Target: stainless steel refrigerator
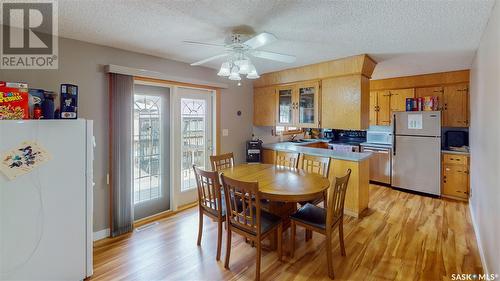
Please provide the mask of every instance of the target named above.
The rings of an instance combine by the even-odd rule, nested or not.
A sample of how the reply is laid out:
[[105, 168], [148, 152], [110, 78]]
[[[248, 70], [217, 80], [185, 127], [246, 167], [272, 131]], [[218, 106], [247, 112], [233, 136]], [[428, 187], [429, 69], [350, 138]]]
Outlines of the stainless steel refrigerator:
[[394, 112], [392, 117], [393, 135], [392, 180], [392, 186], [399, 188], [435, 195], [440, 195], [441, 161], [440, 162], [441, 142], [441, 113], [438, 111], [421, 111], [417, 112]]

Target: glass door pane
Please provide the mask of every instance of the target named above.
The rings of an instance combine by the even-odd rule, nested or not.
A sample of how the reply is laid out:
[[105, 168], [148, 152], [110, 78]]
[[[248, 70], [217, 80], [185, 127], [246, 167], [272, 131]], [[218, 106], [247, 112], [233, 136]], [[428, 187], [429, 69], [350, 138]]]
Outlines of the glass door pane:
[[199, 99], [181, 98], [181, 123], [182, 145], [182, 168], [181, 191], [185, 191], [196, 187], [196, 182], [192, 166], [194, 164], [203, 169], [206, 169], [207, 147], [206, 105], [207, 106], [205, 99]]
[[315, 124], [315, 114], [316, 116], [315, 107], [315, 102], [316, 87], [313, 86], [309, 87], [299, 87], [299, 124]]
[[278, 123], [281, 124], [292, 124], [293, 122], [293, 118], [292, 113], [293, 107], [292, 100], [293, 90], [291, 89], [280, 89], [278, 92]]
[[160, 121], [161, 98], [157, 96], [134, 95], [134, 136], [133, 140], [134, 150], [134, 169], [133, 173], [134, 177], [134, 204], [156, 199], [162, 196], [162, 192], [160, 188], [161, 180], [161, 167], [160, 154], [161, 156]]
[[133, 169], [132, 173], [133, 187], [134, 219], [136, 220], [150, 216], [170, 209], [170, 166], [169, 162], [170, 156], [169, 150], [170, 144], [169, 119], [169, 99], [170, 89], [162, 87], [150, 86], [138, 84], [134, 85], [133, 118], [132, 134]]

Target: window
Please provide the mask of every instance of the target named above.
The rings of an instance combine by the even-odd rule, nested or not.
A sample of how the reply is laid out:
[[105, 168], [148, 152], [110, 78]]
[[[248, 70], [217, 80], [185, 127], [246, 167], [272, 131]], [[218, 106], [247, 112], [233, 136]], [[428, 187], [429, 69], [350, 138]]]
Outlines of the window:
[[134, 95], [134, 112], [133, 135], [133, 159], [134, 167], [133, 174], [134, 204], [158, 198], [162, 196], [160, 187], [161, 171], [161, 166], [160, 155], [161, 157], [160, 110], [161, 98], [157, 96]]
[[192, 165], [195, 164], [201, 168], [205, 168], [207, 148], [206, 143], [206, 104], [205, 100], [197, 99], [186, 99], [181, 99], [182, 149], [182, 178], [181, 191], [185, 191], [196, 187], [196, 182]]
[[275, 129], [275, 135], [285, 135], [296, 134], [300, 134], [303, 132], [301, 128], [284, 126], [276, 126]]

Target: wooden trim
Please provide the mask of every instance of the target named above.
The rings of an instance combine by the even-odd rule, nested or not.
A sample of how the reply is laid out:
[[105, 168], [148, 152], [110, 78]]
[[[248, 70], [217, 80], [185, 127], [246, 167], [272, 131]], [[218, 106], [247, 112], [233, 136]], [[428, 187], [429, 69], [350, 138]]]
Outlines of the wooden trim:
[[370, 91], [379, 90], [388, 90], [393, 89], [412, 88], [425, 87], [440, 86], [449, 84], [468, 83], [470, 79], [470, 72], [467, 68], [466, 70], [462, 70], [446, 72], [434, 73], [410, 76], [399, 77], [376, 80], [370, 80]]
[[176, 210], [174, 211], [170, 210], [164, 211], [154, 215], [141, 219], [134, 221], [134, 228], [136, 228], [150, 223], [156, 221], [164, 219], [172, 216], [187, 209], [192, 208], [198, 205], [197, 201], [192, 203], [189, 203], [181, 206]]
[[216, 118], [215, 127], [216, 125], [215, 136], [215, 151], [216, 155], [222, 154], [221, 149], [221, 140], [222, 142], [221, 134], [222, 130], [221, 125], [221, 91], [222, 90], [219, 89], [215, 90], [215, 100]]
[[148, 82], [163, 84], [167, 85], [168, 86], [181, 86], [188, 87], [205, 89], [212, 90], [218, 90], [222, 88], [218, 87], [210, 86], [206, 85], [196, 84], [181, 82], [176, 81], [153, 78], [138, 76], [134, 76], [134, 80]]
[[[189, 84], [204, 85], [216, 88], [228, 88], [227, 84], [216, 82], [201, 80], [179, 76], [171, 75], [164, 73], [142, 69], [133, 68], [129, 67], [114, 65], [110, 64], [105, 66], [104, 69], [106, 73], [115, 73], [127, 75], [137, 77], [141, 77], [161, 80], [166, 81], [180, 82]], [[215, 78], [215, 71], [214, 76]]]
[[304, 66], [287, 69], [279, 71], [262, 74], [261, 77], [253, 82], [254, 88], [268, 86], [279, 85], [314, 80], [318, 80], [347, 75], [361, 75], [370, 78], [377, 63], [371, 58], [365, 54], [354, 56]]

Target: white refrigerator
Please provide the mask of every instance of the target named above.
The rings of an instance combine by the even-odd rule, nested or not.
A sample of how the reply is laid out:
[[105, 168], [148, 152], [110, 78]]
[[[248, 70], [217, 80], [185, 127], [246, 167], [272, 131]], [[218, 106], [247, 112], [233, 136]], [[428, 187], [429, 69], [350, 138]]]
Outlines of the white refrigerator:
[[0, 280], [82, 280], [92, 274], [92, 256], [93, 168], [93, 156], [94, 142], [92, 121], [79, 119], [75, 120], [0, 120], [0, 156], [24, 142], [37, 143], [50, 156], [49, 160], [27, 173], [10, 179], [0, 171]]
[[392, 120], [393, 130], [392, 186], [403, 189], [410, 190], [433, 195], [440, 195], [441, 167], [441, 113], [438, 111], [422, 111], [418, 112], [394, 112]]

